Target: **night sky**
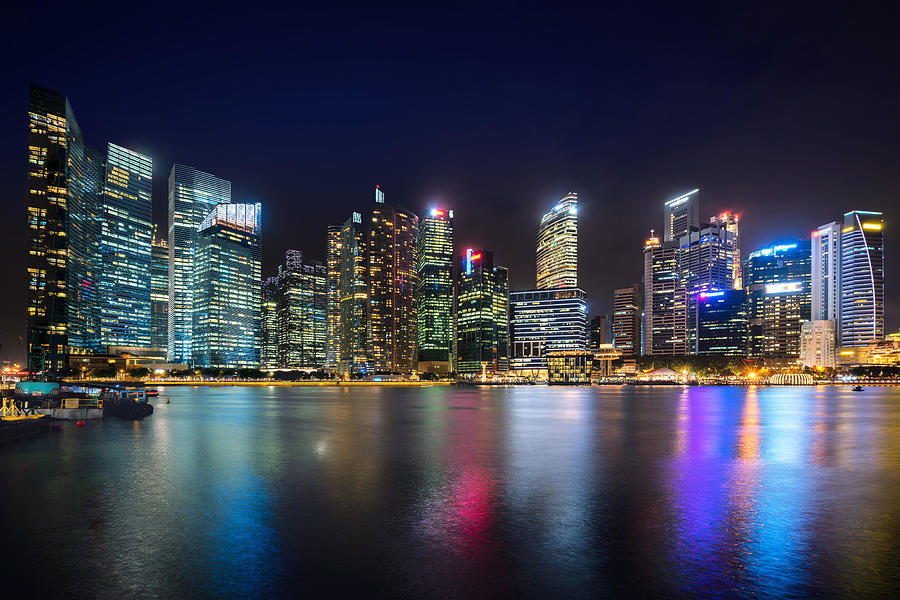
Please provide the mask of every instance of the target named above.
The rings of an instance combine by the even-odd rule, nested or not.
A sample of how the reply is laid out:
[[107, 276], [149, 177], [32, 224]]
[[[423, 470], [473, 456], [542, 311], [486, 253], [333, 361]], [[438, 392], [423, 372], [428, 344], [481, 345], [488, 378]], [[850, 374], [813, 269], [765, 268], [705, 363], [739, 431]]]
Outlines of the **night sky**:
[[6, 267], [7, 290], [0, 301], [0, 357], [20, 361], [23, 355], [18, 339], [24, 332], [24, 211], [27, 87], [32, 81], [68, 96], [89, 144], [102, 149], [109, 140], [154, 157], [154, 213], [157, 223], [166, 221], [166, 179], [174, 161], [185, 163], [232, 181], [234, 201], [261, 201], [264, 208], [264, 276], [273, 272], [286, 248], [302, 249], [309, 258], [324, 259], [325, 228], [372, 204], [374, 185], [381, 184], [388, 201], [421, 212], [434, 205], [455, 209], [457, 247], [478, 246], [494, 251], [496, 263], [509, 266], [513, 290], [534, 287], [534, 240], [540, 216], [570, 189], [580, 193], [580, 280], [588, 292], [592, 315], [610, 310], [613, 289], [640, 281], [643, 243], [651, 227], [661, 230], [664, 200], [699, 186], [703, 218], [725, 209], [740, 211], [744, 252], [778, 241], [807, 237], [812, 229], [853, 209], [886, 211], [888, 332], [900, 326], [900, 278], [895, 267], [900, 241], [894, 218], [900, 207], [900, 54], [898, 5], [869, 9], [860, 2], [834, 13], [823, 3], [800, 6], [726, 3], [597, 7], [590, 12], [553, 3], [553, 11], [527, 4], [495, 9], [420, 6], [408, 9], [332, 7], [310, 12], [231, 12], [221, 4], [200, 8], [142, 3], [109, 10], [73, 1], [64, 9], [5, 8], [0, 18], [0, 50], [3, 83], [0, 98], [0, 189], [3, 227], [0, 248]]

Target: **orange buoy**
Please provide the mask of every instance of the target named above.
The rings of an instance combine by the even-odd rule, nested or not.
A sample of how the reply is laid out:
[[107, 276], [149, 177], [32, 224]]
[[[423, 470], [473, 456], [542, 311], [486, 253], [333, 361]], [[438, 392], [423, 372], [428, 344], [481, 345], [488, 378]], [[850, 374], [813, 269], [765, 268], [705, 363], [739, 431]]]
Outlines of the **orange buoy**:
[[79, 427], [84, 427], [85, 425], [85, 421], [83, 420], [78, 420], [76, 424]]

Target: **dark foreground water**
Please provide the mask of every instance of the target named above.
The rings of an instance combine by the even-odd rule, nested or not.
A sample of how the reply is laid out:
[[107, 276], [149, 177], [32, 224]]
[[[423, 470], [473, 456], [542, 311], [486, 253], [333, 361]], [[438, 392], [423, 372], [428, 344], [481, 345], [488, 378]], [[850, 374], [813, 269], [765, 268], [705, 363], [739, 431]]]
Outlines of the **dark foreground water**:
[[0, 595], [120, 597], [371, 596], [410, 597], [876, 597], [894, 594], [900, 586], [900, 389], [759, 388], [601, 387], [585, 388], [395, 388], [168, 388], [171, 405], [158, 401], [156, 413], [143, 422], [104, 421], [0, 448], [0, 536], [2, 544]]

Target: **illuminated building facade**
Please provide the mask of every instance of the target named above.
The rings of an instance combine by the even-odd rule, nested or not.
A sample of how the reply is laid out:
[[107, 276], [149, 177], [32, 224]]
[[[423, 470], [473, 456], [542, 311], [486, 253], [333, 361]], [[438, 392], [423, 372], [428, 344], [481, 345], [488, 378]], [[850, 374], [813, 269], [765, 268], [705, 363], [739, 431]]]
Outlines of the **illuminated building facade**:
[[166, 353], [168, 346], [168, 262], [168, 245], [165, 238], [159, 236], [154, 225], [151, 249], [151, 287], [150, 291], [151, 309], [151, 347], [161, 349]]
[[613, 303], [614, 308], [613, 325], [613, 344], [621, 352], [623, 357], [633, 357], [641, 354], [641, 286], [637, 284], [630, 287], [615, 289]]
[[277, 323], [277, 367], [292, 369], [317, 369], [324, 367], [326, 355], [327, 307], [327, 268], [319, 263], [304, 264], [301, 251], [287, 250], [285, 264], [279, 266], [276, 291]]
[[[27, 275], [26, 316], [26, 339], [27, 363], [30, 370], [41, 371], [45, 370], [56, 371], [65, 367], [68, 313], [67, 298], [67, 246], [68, 206], [71, 183], [78, 175], [70, 170], [69, 148], [84, 143], [67, 98], [34, 85], [29, 89], [26, 217], [27, 233], [26, 271]], [[87, 298], [96, 293], [93, 279], [85, 291]]]
[[881, 212], [853, 211], [844, 214], [840, 246], [840, 276], [839, 291], [841, 307], [839, 321], [840, 325], [839, 342], [841, 347], [848, 347], [868, 345], [884, 339], [884, 268], [883, 245], [883, 216]]
[[261, 204], [218, 204], [200, 224], [193, 245], [193, 292], [192, 359], [196, 367], [255, 368], [260, 366], [261, 248]]
[[674, 242], [663, 242], [651, 232], [651, 237], [645, 241], [644, 249], [643, 296], [643, 351], [645, 355], [668, 356], [678, 356], [687, 354], [686, 292], [678, 280], [678, 244]]
[[840, 255], [841, 225], [837, 222], [831, 222], [817, 228], [811, 235], [811, 319], [816, 320], [829, 320], [838, 321], [840, 317], [839, 287], [840, 281]]
[[418, 239], [417, 260], [418, 301], [417, 321], [418, 371], [446, 374], [452, 370], [452, 344], [453, 334], [452, 319], [453, 297], [453, 211], [434, 207], [421, 220]]
[[687, 352], [694, 355], [697, 351], [697, 339], [696, 306], [698, 295], [705, 292], [732, 288], [734, 275], [733, 235], [723, 224], [705, 224], [699, 228], [692, 228], [679, 238], [678, 259], [678, 286], [685, 288], [685, 298], [687, 342]]
[[270, 370], [278, 368], [278, 305], [277, 301], [278, 283], [278, 278], [274, 276], [268, 278], [261, 283], [260, 332], [260, 368]]
[[340, 322], [340, 285], [341, 263], [341, 236], [342, 226], [331, 225], [327, 227], [326, 240], [327, 297], [327, 313], [326, 352], [325, 367], [329, 369], [337, 369], [341, 335]]
[[577, 287], [578, 254], [577, 249], [577, 193], [571, 192], [565, 196], [547, 213], [542, 216], [537, 238], [536, 259], [536, 289], [549, 289]]
[[690, 192], [668, 201], [664, 205], [664, 242], [678, 242], [682, 236], [688, 233], [691, 228], [699, 228], [700, 224], [699, 217], [699, 189], [695, 189]]
[[726, 289], [700, 292], [697, 304], [698, 340], [698, 354], [738, 356], [746, 356], [748, 349], [747, 295], [745, 290]]
[[800, 322], [811, 318], [811, 261], [809, 240], [788, 243], [778, 244], [752, 252], [748, 256], [744, 270], [745, 283], [747, 287], [749, 338], [748, 348], [750, 357], [797, 358], [799, 353]]
[[416, 349], [417, 309], [416, 293], [417, 287], [416, 257], [418, 230], [418, 216], [408, 210], [385, 203], [383, 191], [376, 187], [376, 201], [367, 220], [368, 298], [368, 333], [369, 353], [375, 371], [409, 373], [416, 369], [417, 353]]
[[340, 241], [340, 270], [339, 291], [340, 311], [338, 367], [341, 372], [353, 374], [360, 373], [365, 374], [371, 370], [371, 360], [368, 351], [368, 276], [366, 255], [366, 236], [363, 227], [361, 213], [354, 212], [342, 227]]
[[800, 356], [801, 363], [804, 367], [815, 368], [834, 368], [836, 364], [836, 351], [835, 320], [814, 320], [801, 323]]
[[152, 158], [109, 142], [107, 152], [103, 198], [100, 250], [102, 265], [102, 276], [99, 283], [101, 319], [101, 346], [151, 347], [151, 215], [152, 211], [151, 198]]
[[516, 376], [543, 379], [547, 377], [547, 354], [552, 351], [586, 351], [589, 345], [588, 309], [584, 291], [579, 288], [559, 288], [561, 289], [516, 291], [510, 293], [510, 327], [512, 347], [511, 369]]
[[168, 180], [168, 226], [169, 266], [169, 309], [168, 360], [173, 363], [189, 363], [192, 357], [193, 293], [195, 286], [193, 282], [194, 264], [193, 242], [198, 234], [198, 228], [215, 206], [231, 202], [231, 183], [187, 165], [174, 164]]
[[733, 289], [741, 290], [744, 289], [742, 275], [742, 257], [739, 230], [739, 221], [740, 215], [736, 213], [726, 211], [718, 215], [711, 217], [710, 222], [713, 225], [718, 225], [725, 228], [728, 232], [732, 234], [733, 258], [732, 262], [733, 266]]
[[456, 293], [456, 368], [459, 375], [468, 377], [489, 376], [507, 372], [509, 368], [509, 293], [507, 268], [493, 265], [493, 256], [491, 252], [469, 248], [461, 256], [458, 263]]
[[566, 350], [564, 351], [552, 351], [548, 353], [546, 358], [548, 367], [548, 383], [552, 385], [590, 385], [593, 362], [593, 354], [586, 350]]

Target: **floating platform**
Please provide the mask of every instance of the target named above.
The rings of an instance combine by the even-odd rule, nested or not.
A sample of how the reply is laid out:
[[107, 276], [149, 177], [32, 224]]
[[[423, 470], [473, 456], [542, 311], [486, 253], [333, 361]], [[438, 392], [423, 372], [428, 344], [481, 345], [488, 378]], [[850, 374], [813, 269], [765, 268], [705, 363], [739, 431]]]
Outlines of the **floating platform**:
[[104, 415], [103, 408], [37, 408], [33, 410], [37, 414], [45, 415], [53, 419], [70, 420], [79, 420], [102, 419]]
[[3, 443], [19, 439], [40, 433], [44, 433], [49, 431], [49, 424], [50, 420], [45, 417], [40, 419], [0, 420], [0, 443]]

